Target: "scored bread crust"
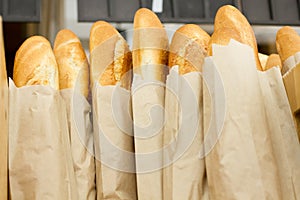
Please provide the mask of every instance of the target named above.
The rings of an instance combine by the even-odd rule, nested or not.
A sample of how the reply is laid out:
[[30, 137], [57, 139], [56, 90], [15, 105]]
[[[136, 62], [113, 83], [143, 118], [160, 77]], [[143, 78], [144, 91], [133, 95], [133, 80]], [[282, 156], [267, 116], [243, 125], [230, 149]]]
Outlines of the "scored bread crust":
[[285, 26], [278, 30], [276, 37], [276, 45], [277, 51], [281, 59], [282, 63], [288, 58], [298, 52], [300, 52], [300, 37], [296, 31], [292, 28], [289, 26]]
[[[145, 76], [150, 77], [157, 80], [164, 81], [164, 68], [168, 63], [168, 38], [165, 30], [162, 24], [156, 14], [150, 10], [146, 8], [142, 8], [137, 10], [134, 17], [134, 25], [133, 50], [132, 54], [133, 62], [133, 68], [135, 73], [138, 73], [145, 77]], [[143, 68], [145, 66], [150, 66], [147, 69]]]
[[[258, 51], [257, 44], [253, 29], [252, 28], [245, 16], [236, 8], [230, 5], [227, 5], [220, 7], [216, 14], [215, 19], [214, 26], [215, 32], [218, 31], [221, 33], [220, 29], [230, 29], [233, 31], [226, 31], [226, 33], [230, 33], [235, 35], [233, 39], [239, 39], [238, 41], [241, 43], [248, 45], [253, 48], [256, 63], [257, 69], [262, 71], [262, 69], [259, 58], [258, 57]], [[230, 35], [223, 35], [221, 34], [217, 37], [225, 37], [227, 42], [230, 37]], [[214, 38], [212, 36], [212, 40], [216, 39], [216, 35]], [[217, 43], [213, 41], [212, 41], [211, 43]], [[221, 40], [223, 39], [218, 39]]]
[[197, 25], [193, 24], [187, 24], [182, 26], [175, 32], [170, 45], [169, 59], [168, 64], [170, 68], [175, 65], [179, 65], [179, 74], [183, 74], [188, 73], [194, 71], [202, 71], [202, 66], [205, 56], [207, 56], [208, 44], [210, 40], [210, 36], [203, 30]]
[[[112, 25], [104, 21], [98, 21], [93, 24], [90, 33], [90, 44], [89, 42], [91, 56], [91, 61], [96, 58], [92, 58], [93, 56], [97, 57], [95, 51], [102, 50], [105, 48], [106, 54], [101, 57], [97, 58], [98, 59], [109, 60], [110, 65], [104, 66], [96, 66], [91, 63], [90, 75], [91, 79], [91, 88], [96, 80], [101, 85], [114, 85], [121, 80], [121, 85], [127, 88], [129, 84], [130, 75], [126, 73], [131, 69], [132, 65], [131, 53], [128, 45], [124, 38], [120, 34]], [[107, 43], [109, 45], [107, 48]]]
[[84, 50], [78, 37], [71, 31], [67, 29], [62, 29], [64, 30], [59, 31], [55, 38], [54, 47], [54, 52], [58, 66], [59, 74], [59, 85], [60, 89], [73, 88], [77, 87], [80, 88], [80, 92], [86, 97], [88, 97], [89, 89], [89, 67], [87, 58]]
[[14, 62], [13, 79], [17, 87], [21, 87], [27, 85], [48, 85], [55, 89], [59, 90], [58, 69], [54, 54], [52, 50], [51, 46], [48, 40], [41, 36], [32, 36], [25, 40], [16, 53]]

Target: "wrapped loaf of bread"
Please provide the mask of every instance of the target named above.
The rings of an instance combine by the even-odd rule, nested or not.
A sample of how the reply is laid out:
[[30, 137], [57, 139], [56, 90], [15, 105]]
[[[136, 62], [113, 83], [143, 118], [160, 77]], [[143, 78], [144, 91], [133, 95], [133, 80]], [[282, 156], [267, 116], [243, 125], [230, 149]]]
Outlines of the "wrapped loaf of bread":
[[95, 157], [96, 159], [96, 176], [97, 200], [108, 199], [117, 199], [115, 200], [129, 199], [133, 200], [137, 199], [134, 154], [134, 150], [132, 126], [131, 109], [130, 92], [132, 68], [131, 55], [128, 44], [118, 31], [110, 24], [104, 21], [98, 21], [93, 24], [90, 33], [90, 60], [91, 64], [90, 68], [91, 86], [93, 93], [93, 116]]
[[[136, 11], [134, 18], [133, 49], [132, 48], [133, 68], [132, 99], [132, 105], [134, 128], [135, 142], [134, 140], [137, 177], [137, 185], [138, 199], [142, 200], [153, 199], [159, 200], [163, 199], [163, 180], [162, 167], [163, 163], [162, 156], [164, 113], [164, 106], [165, 90], [164, 85], [168, 69], [167, 65], [168, 61], [168, 47], [169, 43], [166, 31], [156, 14], [147, 8], [142, 8]], [[157, 111], [152, 116], [152, 109]], [[153, 109], [155, 107], [160, 107], [160, 109]]]
[[68, 126], [66, 111], [67, 109], [59, 92], [58, 68], [54, 54], [50, 44], [48, 40], [41, 36], [32, 36], [25, 41], [20, 47], [16, 54], [15, 59], [13, 75], [14, 83], [10, 81], [9, 134], [9, 162], [10, 196], [12, 200], [25, 199], [64, 199], [69, 200], [78, 198], [77, 188], [75, 178], [73, 167], [71, 150], [69, 141]]
[[196, 24], [186, 24], [177, 29], [173, 36], [170, 46], [169, 59], [168, 63], [170, 70], [166, 80], [165, 103], [165, 120], [163, 140], [164, 148], [163, 193], [163, 200], [177, 200], [186, 199], [197, 200], [199, 199], [204, 200], [208, 199], [207, 184], [204, 158], [198, 158], [202, 151], [204, 134], [203, 131], [203, 108], [202, 71], [204, 60], [207, 55], [208, 44], [210, 40], [210, 36]]
[[275, 120], [271, 116], [267, 115], [264, 97], [261, 87], [265, 86], [270, 89], [269, 84], [262, 84], [259, 75], [264, 74], [259, 60], [255, 36], [251, 27], [247, 20], [240, 11], [232, 6], [227, 5], [220, 8], [217, 12], [215, 19], [215, 30], [211, 38], [209, 46], [209, 52], [212, 56], [207, 58], [205, 64], [203, 72], [207, 88], [204, 88], [204, 129], [206, 145], [204, 151], [208, 152], [205, 158], [210, 198], [214, 200], [221, 199], [282, 199], [283, 193], [281, 189], [280, 175], [277, 174], [278, 167], [277, 163], [283, 161], [278, 161], [273, 149], [272, 131], [270, 131], [269, 125], [270, 121]]
[[56, 36], [54, 44], [54, 53], [57, 61], [59, 74], [59, 82], [60, 92], [66, 104], [70, 139], [70, 143], [73, 163], [73, 169], [75, 173], [76, 182], [77, 186], [78, 200], [95, 200], [96, 196], [95, 177], [95, 163], [93, 151], [93, 147], [92, 126], [90, 118], [91, 107], [87, 100], [89, 93], [89, 68], [88, 61], [79, 39], [72, 31], [63, 28]]

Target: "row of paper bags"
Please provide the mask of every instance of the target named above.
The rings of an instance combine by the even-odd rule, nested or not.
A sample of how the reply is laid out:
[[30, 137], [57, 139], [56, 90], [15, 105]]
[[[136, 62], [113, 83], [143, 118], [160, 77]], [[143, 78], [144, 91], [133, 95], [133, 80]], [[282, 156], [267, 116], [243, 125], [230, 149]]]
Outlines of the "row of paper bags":
[[[292, 115], [280, 71], [276, 67], [264, 72], [256, 70], [253, 52], [250, 47], [232, 40], [228, 46], [214, 46], [214, 55], [205, 59], [203, 73], [196, 72], [180, 75], [176, 66], [171, 69], [167, 78], [166, 84], [156, 81], [143, 80], [134, 73], [131, 92], [119, 86], [96, 86], [93, 91], [92, 106], [74, 90], [63, 90], [59, 92], [45, 86], [27, 86], [17, 89], [12, 81], [9, 82], [9, 177], [10, 195], [12, 200], [28, 199], [33, 200], [49, 199], [62, 200], [86, 199], [159, 200], [238, 199], [273, 199], [293, 200], [300, 199], [300, 147]], [[132, 120], [132, 109], [135, 113]]]

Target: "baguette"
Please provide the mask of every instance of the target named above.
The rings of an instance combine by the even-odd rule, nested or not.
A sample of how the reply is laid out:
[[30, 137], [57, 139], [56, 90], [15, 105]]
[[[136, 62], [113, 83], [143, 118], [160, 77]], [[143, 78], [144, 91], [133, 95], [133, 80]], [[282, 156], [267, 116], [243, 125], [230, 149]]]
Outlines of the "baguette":
[[210, 36], [203, 30], [197, 25], [191, 24], [187, 24], [182, 26], [175, 32], [171, 42], [169, 56], [169, 68], [175, 65], [179, 65], [179, 74], [183, 74], [195, 71], [202, 71], [202, 66], [204, 58], [207, 54], [208, 44], [210, 40]]
[[17, 87], [21, 87], [27, 85], [48, 85], [57, 90], [59, 89], [58, 69], [54, 54], [52, 50], [51, 46], [48, 40], [41, 36], [33, 36], [29, 38], [21, 45], [16, 54], [14, 62], [13, 79]]
[[75, 88], [75, 84], [79, 84], [80, 91], [82, 95], [84, 95], [87, 99], [89, 91], [89, 68], [87, 58], [84, 50], [78, 38], [72, 31], [66, 29], [62, 29], [64, 30], [59, 31], [55, 39], [54, 46], [54, 52], [58, 66], [59, 76], [59, 88], [62, 89], [71, 88]]
[[[124, 38], [120, 34], [112, 25], [104, 21], [98, 21], [93, 24], [90, 33], [90, 44], [89, 42], [91, 57], [91, 65], [90, 72], [91, 82], [91, 86], [93, 86], [94, 82], [98, 81], [99, 84], [103, 86], [108, 85], [115, 85], [119, 82], [121, 82], [121, 86], [128, 88], [130, 84], [130, 71], [132, 67], [132, 62], [131, 53], [128, 45]], [[101, 58], [95, 58], [100, 55], [101, 53]]]
[[276, 37], [276, 45], [277, 51], [280, 57], [282, 63], [284, 63], [286, 59], [300, 51], [300, 37], [296, 31], [292, 28], [288, 26], [285, 26], [278, 30]]
[[[250, 46], [253, 50], [256, 62], [256, 66], [258, 70], [262, 71], [262, 67], [259, 59], [258, 54], [257, 44], [253, 29], [249, 23], [246, 18], [239, 10], [234, 7], [230, 5], [225, 5], [220, 8], [217, 12], [215, 17], [214, 28], [215, 30], [211, 40], [210, 44], [215, 43], [223, 45], [227, 45], [230, 39], [232, 38], [242, 43]], [[218, 41], [221, 42], [223, 43], [218, 43]]]
[[168, 38], [165, 30], [158, 17], [151, 10], [144, 8], [140, 8], [136, 13], [134, 17], [134, 28], [133, 47], [133, 51], [132, 55], [133, 59], [133, 68], [134, 72], [140, 75], [145, 79], [165, 81], [165, 77], [164, 68], [168, 63]]
[[271, 54], [268, 58], [266, 64], [264, 71], [265, 69], [265, 71], [272, 68], [273, 67], [279, 67], [280, 71], [282, 69], [282, 65], [280, 57], [278, 54]]

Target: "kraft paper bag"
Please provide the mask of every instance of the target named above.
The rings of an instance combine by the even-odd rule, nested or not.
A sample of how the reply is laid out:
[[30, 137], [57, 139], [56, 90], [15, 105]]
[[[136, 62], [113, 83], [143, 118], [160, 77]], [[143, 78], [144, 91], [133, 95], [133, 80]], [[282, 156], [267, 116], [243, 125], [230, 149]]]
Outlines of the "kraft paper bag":
[[66, 108], [59, 92], [48, 86], [25, 86], [17, 89], [12, 80], [10, 80], [9, 87], [9, 175], [11, 200], [38, 200], [43, 199], [72, 200], [77, 199], [77, 192], [72, 161], [67, 123]]
[[99, 85], [97, 80], [101, 77], [107, 68], [117, 60], [116, 55], [125, 56], [129, 54], [129, 50], [125, 49], [121, 52], [115, 52], [115, 48], [119, 48], [121, 35], [116, 34], [105, 41], [91, 52], [90, 61], [91, 78], [93, 88], [92, 95], [93, 124], [94, 132], [94, 142], [96, 173], [97, 200], [108, 199], [118, 200], [117, 199], [132, 200], [137, 199], [136, 188], [134, 149], [131, 111], [130, 90], [128, 89], [131, 83], [131, 71], [123, 75], [118, 81], [117, 85], [103, 86]]
[[202, 88], [202, 76], [200, 72], [192, 72], [182, 75], [178, 75], [178, 66], [171, 67], [166, 83], [165, 106], [165, 116], [166, 122], [164, 132], [164, 161], [163, 182], [164, 200], [179, 200], [184, 199], [197, 200], [208, 199], [205, 197], [206, 189], [205, 191], [206, 180], [204, 158], [199, 159], [199, 154], [203, 145], [203, 135]]
[[276, 158], [274, 151], [275, 146], [272, 142], [272, 129], [269, 125], [269, 114], [266, 110], [264, 103], [264, 96], [262, 92], [252, 49], [250, 47], [231, 40], [228, 46], [213, 45], [213, 56], [206, 58], [203, 71], [206, 87], [204, 87], [204, 109], [205, 159], [208, 181], [210, 200], [221, 199], [283, 199], [283, 194], [281, 190], [280, 175]]
[[91, 107], [85, 97], [76, 90], [70, 89], [65, 89], [60, 91], [61, 95], [65, 102], [67, 109], [67, 113], [69, 134], [71, 151], [72, 155], [73, 165], [77, 187], [78, 199], [81, 200], [96, 200], [95, 163], [93, 147], [93, 142], [92, 125], [90, 117]]
[[[164, 116], [165, 86], [163, 82], [156, 80], [144, 79], [138, 74], [134, 73], [132, 87], [132, 103], [134, 126], [134, 139], [135, 149], [136, 169], [138, 197], [139, 200], [145, 200], [152, 199], [161, 200], [163, 197], [163, 176], [162, 172], [163, 164], [163, 138]], [[153, 66], [141, 66], [141, 68], [150, 68]]]
[[97, 199], [109, 199], [114, 200], [118, 199], [123, 200], [137, 200], [136, 185], [134, 150], [131, 110], [130, 91], [120, 86], [120, 82], [115, 86], [101, 86], [97, 83], [93, 91], [93, 108], [94, 142], [95, 147], [96, 169], [97, 195]]
[[8, 90], [7, 78], [6, 67], [5, 56], [3, 39], [2, 22], [2, 18], [0, 15], [0, 128], [1, 126], [0, 135], [0, 189], [0, 200], [7, 200], [8, 198], [8, 143]]
[[258, 72], [261, 87], [263, 95], [266, 112], [268, 117], [267, 121], [271, 132], [270, 139], [273, 145], [273, 153], [275, 156], [277, 163], [279, 176], [281, 185], [282, 199], [287, 199], [296, 200], [300, 198], [300, 147], [294, 122], [293, 117], [283, 82], [281, 73], [278, 67], [274, 67], [265, 72]]
[[153, 199], [158, 200], [163, 200], [163, 131], [165, 122], [164, 115], [165, 91], [165, 82], [168, 69], [163, 63], [167, 62], [169, 41], [167, 31], [163, 28], [149, 28], [140, 28], [134, 29], [133, 34], [132, 41], [133, 63], [136, 62], [133, 68], [133, 77], [131, 95], [132, 93], [132, 103], [135, 152], [136, 166], [137, 186], [138, 200], [149, 200]]
[[298, 52], [292, 56], [289, 57], [283, 64], [282, 75], [283, 73], [283, 79], [285, 87], [289, 101], [292, 112], [294, 116], [295, 122], [297, 127], [298, 137], [299, 141], [300, 139], [300, 122], [299, 124], [300, 118], [300, 91], [299, 87], [300, 83], [300, 52]]

